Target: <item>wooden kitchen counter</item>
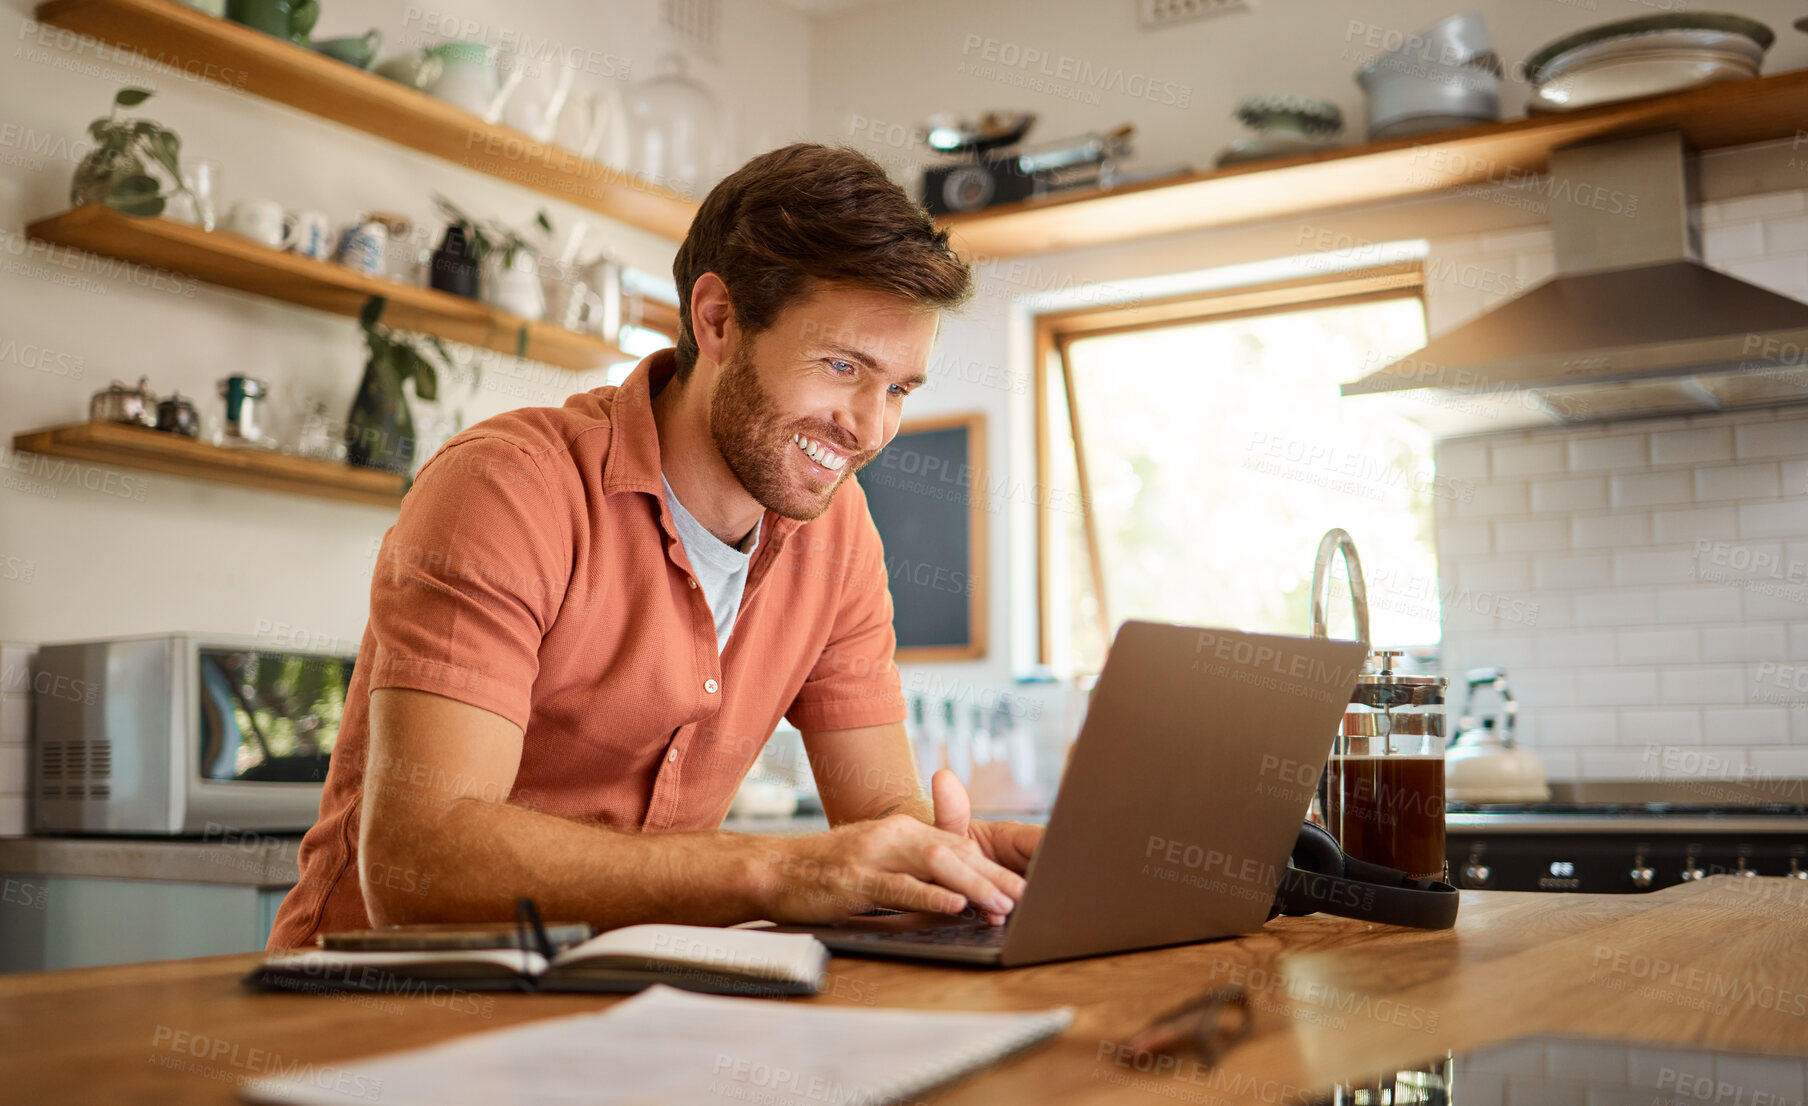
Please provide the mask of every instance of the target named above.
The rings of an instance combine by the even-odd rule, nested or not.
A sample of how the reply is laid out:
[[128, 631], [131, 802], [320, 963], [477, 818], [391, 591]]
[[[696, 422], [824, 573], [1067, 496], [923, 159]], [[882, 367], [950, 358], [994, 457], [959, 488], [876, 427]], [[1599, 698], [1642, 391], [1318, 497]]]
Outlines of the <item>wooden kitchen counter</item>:
[[[836, 958], [826, 992], [816, 1003], [954, 1009], [1033, 1009], [1069, 1003], [1078, 1009], [1074, 1024], [1054, 1044], [929, 1096], [937, 1104], [1144, 1102], [1149, 1094], [1180, 1102], [1292, 1104], [1334, 1082], [1536, 1030], [1808, 1055], [1808, 881], [1724, 876], [1651, 894], [1626, 896], [1466, 892], [1456, 930], [1427, 933], [1324, 917], [1279, 920], [1243, 939], [997, 972]], [[229, 1103], [237, 1080], [313, 1063], [356, 1074], [360, 1057], [530, 1020], [608, 1006], [614, 997], [457, 994], [450, 997], [314, 996], [249, 993], [236, 982], [257, 957], [235, 956], [0, 977], [0, 1086], [11, 1103]], [[1159, 1012], [1210, 985], [1241, 982], [1255, 999], [1255, 1033], [1209, 1073], [1184, 1063], [1158, 1077], [1118, 1063], [1115, 1044]]]

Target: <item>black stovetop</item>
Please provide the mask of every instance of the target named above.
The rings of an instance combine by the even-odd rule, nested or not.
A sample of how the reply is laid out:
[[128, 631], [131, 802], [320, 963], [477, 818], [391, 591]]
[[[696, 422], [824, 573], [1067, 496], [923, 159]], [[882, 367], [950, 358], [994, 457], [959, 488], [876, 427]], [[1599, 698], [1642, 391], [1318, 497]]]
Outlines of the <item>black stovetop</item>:
[[1446, 813], [1478, 815], [1544, 815], [1566, 817], [1588, 816], [1613, 817], [1734, 818], [1769, 817], [1808, 818], [1808, 805], [1779, 803], [1745, 804], [1636, 803], [1612, 802], [1475, 803], [1451, 801], [1446, 804]]

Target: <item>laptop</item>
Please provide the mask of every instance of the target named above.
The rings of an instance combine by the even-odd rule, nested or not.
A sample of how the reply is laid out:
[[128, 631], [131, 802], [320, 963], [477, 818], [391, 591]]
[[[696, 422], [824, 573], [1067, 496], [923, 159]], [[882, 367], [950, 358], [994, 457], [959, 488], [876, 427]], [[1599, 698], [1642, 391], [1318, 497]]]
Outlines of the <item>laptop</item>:
[[838, 954], [1007, 967], [1202, 941], [1252, 932], [1264, 924], [1368, 650], [1363, 642], [1267, 635], [1133, 621], [1123, 624], [1108, 654], [1028, 877], [1026, 893], [1003, 926], [937, 914], [887, 912], [857, 917], [833, 926], [785, 925], [780, 930], [812, 933]]

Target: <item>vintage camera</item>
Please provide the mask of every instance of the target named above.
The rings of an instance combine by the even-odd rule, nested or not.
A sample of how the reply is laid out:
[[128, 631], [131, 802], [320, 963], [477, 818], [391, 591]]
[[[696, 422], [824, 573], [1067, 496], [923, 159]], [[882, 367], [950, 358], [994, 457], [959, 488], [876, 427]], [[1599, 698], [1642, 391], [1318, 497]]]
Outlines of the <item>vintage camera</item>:
[[1057, 191], [1083, 187], [1110, 188], [1114, 182], [1118, 159], [1127, 155], [1132, 127], [1127, 124], [1115, 129], [1031, 146], [1017, 145], [1033, 117], [1023, 115], [1021, 125], [991, 137], [978, 134], [976, 129], [964, 131], [938, 130], [933, 121], [928, 131], [928, 144], [937, 151], [962, 155], [961, 160], [930, 166], [923, 171], [922, 203], [931, 214], [944, 215], [972, 212]]

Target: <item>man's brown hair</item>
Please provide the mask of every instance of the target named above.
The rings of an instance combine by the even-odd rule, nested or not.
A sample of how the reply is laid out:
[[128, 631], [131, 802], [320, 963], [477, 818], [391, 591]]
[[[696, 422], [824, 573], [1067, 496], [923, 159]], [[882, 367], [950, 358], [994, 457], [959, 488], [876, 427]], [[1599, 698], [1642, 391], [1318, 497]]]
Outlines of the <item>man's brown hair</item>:
[[759, 155], [718, 183], [703, 201], [673, 262], [681, 317], [675, 358], [679, 381], [688, 377], [699, 351], [690, 321], [691, 292], [699, 276], [714, 271], [728, 288], [738, 326], [751, 336], [769, 328], [787, 305], [812, 293], [817, 283], [839, 283], [895, 294], [929, 308], [954, 308], [965, 302], [972, 290], [971, 270], [948, 246], [948, 236], [872, 159], [851, 148], [798, 143]]

